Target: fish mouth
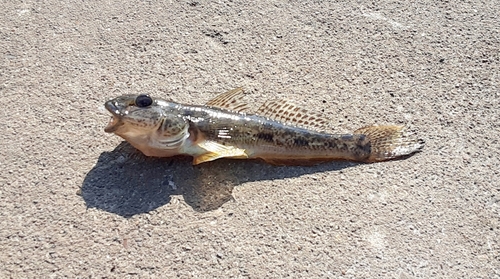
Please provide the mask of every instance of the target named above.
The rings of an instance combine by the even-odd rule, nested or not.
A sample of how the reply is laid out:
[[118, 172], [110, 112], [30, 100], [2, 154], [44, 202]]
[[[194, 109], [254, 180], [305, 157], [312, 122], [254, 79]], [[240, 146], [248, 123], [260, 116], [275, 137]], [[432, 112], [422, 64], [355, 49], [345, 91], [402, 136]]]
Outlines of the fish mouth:
[[121, 119], [122, 114], [116, 103], [112, 100], [105, 102], [105, 107], [112, 115], [107, 125], [104, 130], [105, 132], [110, 133], [115, 132], [118, 128], [124, 124]]
[[105, 132], [110, 133], [115, 132], [118, 128], [119, 127], [123, 124], [117, 117], [113, 116], [111, 116], [110, 120], [107, 125], [104, 129]]

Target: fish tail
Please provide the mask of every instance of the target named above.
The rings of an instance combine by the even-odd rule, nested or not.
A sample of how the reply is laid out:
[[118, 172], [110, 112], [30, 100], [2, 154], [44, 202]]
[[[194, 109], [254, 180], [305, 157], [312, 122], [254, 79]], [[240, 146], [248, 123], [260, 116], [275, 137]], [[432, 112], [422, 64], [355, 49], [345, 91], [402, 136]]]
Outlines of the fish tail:
[[405, 131], [405, 126], [387, 125], [389, 126], [369, 126], [358, 129], [353, 133], [358, 134], [363, 134], [370, 140], [371, 148], [371, 153], [367, 160], [369, 162], [375, 162], [382, 161], [404, 157], [420, 151], [423, 147], [425, 143], [423, 139], [419, 139], [412, 137], [412, 134]]

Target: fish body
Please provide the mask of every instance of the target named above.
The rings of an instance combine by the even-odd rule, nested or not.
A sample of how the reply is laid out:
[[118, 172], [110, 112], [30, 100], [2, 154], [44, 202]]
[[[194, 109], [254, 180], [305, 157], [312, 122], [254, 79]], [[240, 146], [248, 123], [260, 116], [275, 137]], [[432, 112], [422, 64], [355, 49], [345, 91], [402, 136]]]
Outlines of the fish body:
[[[286, 101], [273, 101], [265, 103], [255, 112], [247, 112], [252, 108], [240, 101], [243, 93], [241, 87], [218, 96], [204, 105], [188, 105], [153, 98], [147, 95], [125, 95], [106, 102], [105, 106], [112, 115], [112, 119], [104, 131], [119, 135], [147, 156], [164, 157], [179, 155], [188, 155], [194, 158], [193, 163], [197, 164], [221, 158], [256, 159], [260, 158], [271, 164], [284, 165], [309, 165], [332, 160], [347, 160], [363, 162], [383, 161], [409, 155], [420, 150], [423, 146], [423, 141], [409, 138], [405, 135], [403, 126], [373, 126], [361, 128], [351, 134], [333, 134], [321, 132], [319, 128], [329, 122], [321, 116], [304, 110]], [[301, 125], [313, 128], [300, 127]]]

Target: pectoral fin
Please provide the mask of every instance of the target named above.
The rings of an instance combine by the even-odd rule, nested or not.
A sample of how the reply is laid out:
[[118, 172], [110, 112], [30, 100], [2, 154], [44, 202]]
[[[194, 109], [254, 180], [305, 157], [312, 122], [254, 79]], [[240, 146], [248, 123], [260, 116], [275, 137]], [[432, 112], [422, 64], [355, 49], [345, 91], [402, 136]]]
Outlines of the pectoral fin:
[[237, 158], [241, 159], [248, 158], [248, 155], [246, 154], [244, 149], [237, 148], [233, 146], [227, 146], [211, 141], [204, 141], [200, 143], [199, 142], [198, 146], [208, 151], [206, 153], [198, 156], [193, 159], [193, 166], [201, 163], [206, 162], [212, 161], [221, 158]]

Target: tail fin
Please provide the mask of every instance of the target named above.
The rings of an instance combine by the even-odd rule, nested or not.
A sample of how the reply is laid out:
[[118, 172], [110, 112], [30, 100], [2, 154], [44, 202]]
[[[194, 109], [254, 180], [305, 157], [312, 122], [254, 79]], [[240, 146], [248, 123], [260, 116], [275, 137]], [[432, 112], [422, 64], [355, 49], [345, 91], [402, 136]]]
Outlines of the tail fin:
[[369, 138], [371, 145], [371, 154], [367, 161], [372, 162], [383, 161], [407, 156], [419, 151], [424, 147], [425, 140], [413, 138], [411, 133], [405, 133], [405, 126], [394, 126], [371, 126], [360, 128], [353, 133], [358, 134], [364, 134]]

